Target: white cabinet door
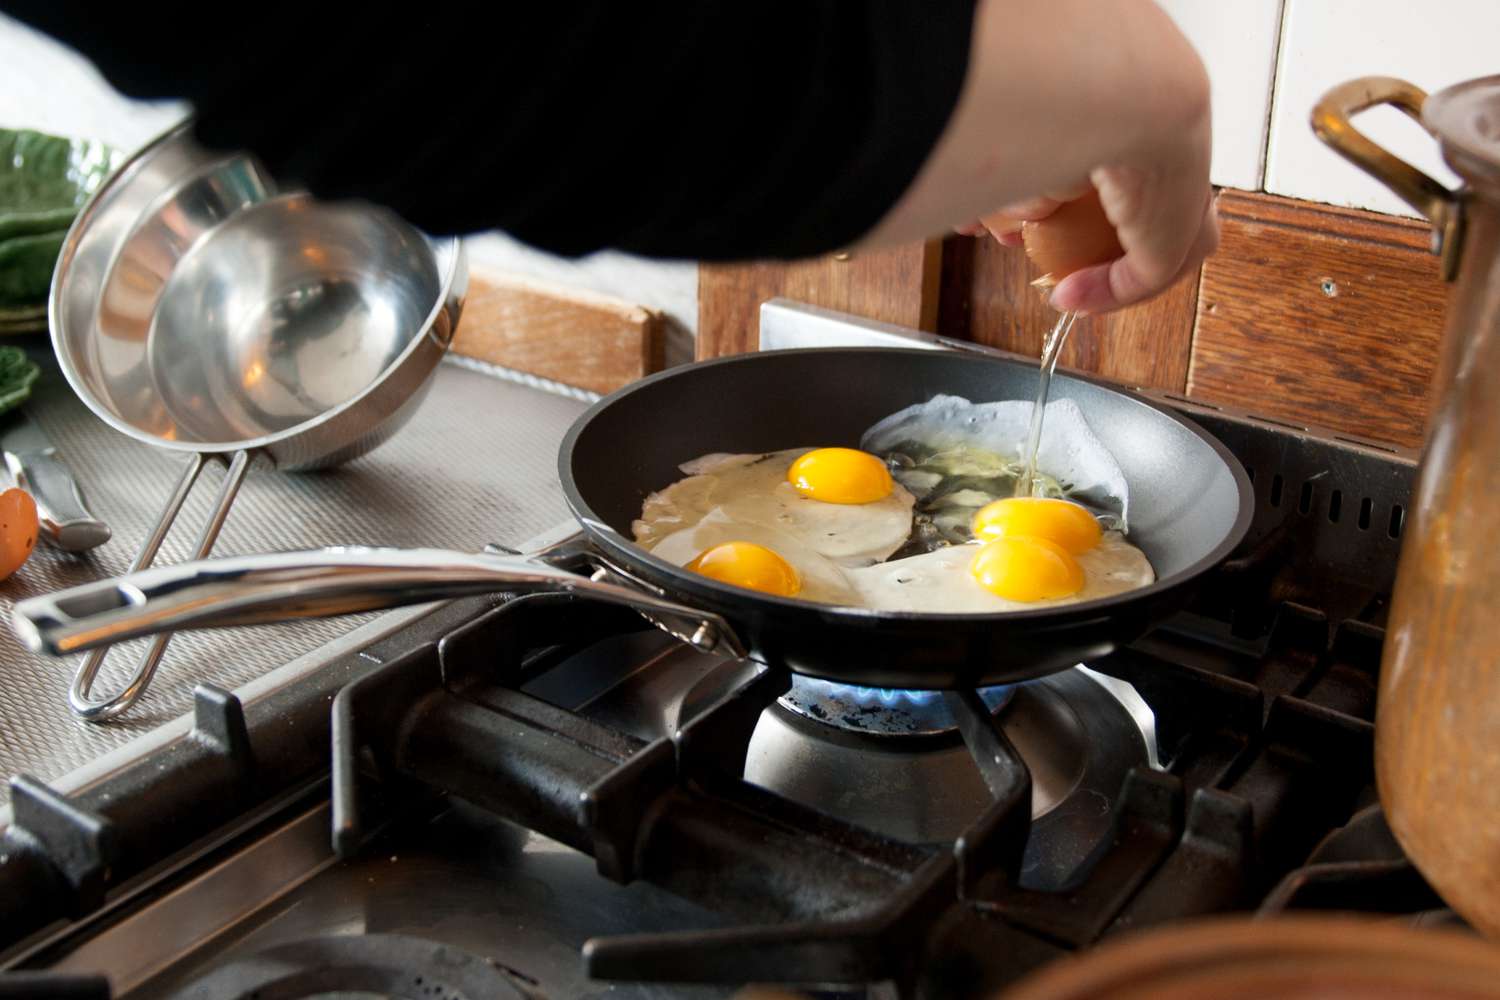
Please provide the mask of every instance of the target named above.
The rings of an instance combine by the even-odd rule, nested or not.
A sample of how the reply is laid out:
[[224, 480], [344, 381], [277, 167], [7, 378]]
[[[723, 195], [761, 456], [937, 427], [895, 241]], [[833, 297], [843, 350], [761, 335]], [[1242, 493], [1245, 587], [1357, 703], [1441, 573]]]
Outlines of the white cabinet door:
[[[1466, 79], [1500, 73], [1500, 0], [1286, 0], [1266, 168], [1266, 189], [1274, 193], [1328, 203], [1410, 215], [1417, 214], [1376, 181], [1338, 157], [1314, 136], [1308, 124], [1311, 107], [1331, 86], [1359, 76], [1382, 75], [1403, 78], [1430, 92]], [[1381, 108], [1359, 115], [1356, 122], [1371, 138], [1446, 183], [1456, 184], [1456, 178], [1442, 163], [1435, 143], [1420, 127], [1392, 108]]]
[[1282, 0], [1158, 0], [1199, 52], [1207, 68], [1212, 83], [1213, 147], [1212, 180], [1216, 185], [1259, 191], [1261, 186]]

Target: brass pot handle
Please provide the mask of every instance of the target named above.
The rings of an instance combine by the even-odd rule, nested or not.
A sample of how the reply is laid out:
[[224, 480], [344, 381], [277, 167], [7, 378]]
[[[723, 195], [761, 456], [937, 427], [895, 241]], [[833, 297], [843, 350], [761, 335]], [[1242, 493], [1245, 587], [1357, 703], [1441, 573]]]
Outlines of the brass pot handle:
[[1329, 90], [1312, 110], [1311, 122], [1314, 133], [1333, 150], [1380, 181], [1431, 221], [1434, 229], [1432, 251], [1442, 257], [1442, 278], [1452, 280], [1457, 274], [1463, 235], [1463, 215], [1461, 198], [1445, 186], [1370, 140], [1353, 126], [1350, 120], [1355, 113], [1383, 104], [1390, 104], [1421, 124], [1421, 110], [1428, 94], [1413, 84], [1393, 77], [1371, 76], [1348, 81]]

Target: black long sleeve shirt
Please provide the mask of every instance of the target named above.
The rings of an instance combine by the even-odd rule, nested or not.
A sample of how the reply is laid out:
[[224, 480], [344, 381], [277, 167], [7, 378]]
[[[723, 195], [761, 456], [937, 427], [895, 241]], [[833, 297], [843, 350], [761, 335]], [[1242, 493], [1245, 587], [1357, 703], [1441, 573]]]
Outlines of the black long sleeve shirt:
[[80, 50], [126, 96], [191, 101], [199, 140], [213, 148], [252, 150], [276, 177], [329, 199], [358, 198], [385, 204], [432, 234], [499, 229], [549, 252], [572, 256], [609, 248], [651, 256], [708, 259], [806, 256], [846, 246], [872, 227], [912, 181], [951, 115], [966, 73], [974, 0], [767, 0], [760, 2], [577, 0], [492, 5], [404, 4], [396, 14], [373, 5], [199, 6], [197, 16], [154, 13], [150, 6], [35, 0], [0, 0], [0, 8]]

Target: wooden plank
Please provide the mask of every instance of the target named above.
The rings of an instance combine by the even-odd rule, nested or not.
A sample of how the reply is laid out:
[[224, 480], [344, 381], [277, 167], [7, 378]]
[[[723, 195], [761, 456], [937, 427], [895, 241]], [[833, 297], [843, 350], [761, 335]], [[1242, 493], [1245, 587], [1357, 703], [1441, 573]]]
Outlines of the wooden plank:
[[830, 256], [789, 263], [771, 262], [701, 266], [699, 276], [699, 317], [696, 355], [701, 359], [755, 350], [758, 346], [759, 308], [764, 301], [779, 296], [876, 320], [928, 331], [936, 328], [940, 248], [936, 240], [882, 251], [852, 252], [847, 258]]
[[[1039, 356], [1044, 334], [1055, 324], [1058, 314], [1046, 304], [1045, 294], [1030, 285], [1040, 274], [1020, 248], [1003, 247], [990, 238], [951, 237], [945, 250], [940, 333], [1032, 356]], [[1198, 285], [1193, 275], [1150, 302], [1102, 316], [1079, 317], [1059, 362], [1060, 366], [1094, 374], [1126, 385], [1182, 392], [1186, 386]]]
[[1417, 222], [1256, 194], [1225, 192], [1220, 201], [1222, 247], [1204, 266], [1187, 390], [1190, 396], [1289, 421], [1314, 423], [1348, 434], [1410, 447], [1421, 445], [1428, 409], [1428, 386], [1440, 344], [1449, 290], [1439, 277], [1437, 260], [1427, 252], [1428, 228]]
[[596, 293], [556, 286], [491, 270], [472, 274], [467, 300], [451, 349], [458, 354], [605, 394], [663, 367], [664, 336], [661, 315], [652, 310]]

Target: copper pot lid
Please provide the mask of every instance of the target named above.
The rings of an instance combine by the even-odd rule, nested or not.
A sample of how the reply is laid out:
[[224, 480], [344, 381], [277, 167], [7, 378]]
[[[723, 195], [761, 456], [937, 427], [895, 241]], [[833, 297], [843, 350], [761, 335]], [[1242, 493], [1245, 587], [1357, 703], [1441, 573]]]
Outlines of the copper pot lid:
[[1500, 74], [1467, 81], [1447, 88], [1428, 97], [1422, 109], [1423, 122], [1441, 141], [1445, 157], [1453, 169], [1469, 180], [1500, 184]]
[[1047, 966], [996, 998], [1002, 1000], [1267, 1000], [1491, 1000], [1500, 997], [1500, 947], [1472, 935], [1455, 931], [1417, 930], [1394, 921], [1365, 918], [1288, 916], [1272, 919], [1226, 918], [1138, 933]]

